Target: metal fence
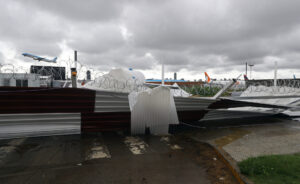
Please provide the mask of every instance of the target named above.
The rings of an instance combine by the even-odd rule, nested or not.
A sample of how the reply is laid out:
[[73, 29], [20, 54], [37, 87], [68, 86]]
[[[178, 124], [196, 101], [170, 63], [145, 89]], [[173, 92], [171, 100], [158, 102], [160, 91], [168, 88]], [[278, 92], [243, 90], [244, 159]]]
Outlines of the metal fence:
[[59, 135], [76, 134], [80, 134], [81, 128], [80, 130], [81, 124], [81, 118], [80, 113], [29, 113], [27, 114], [0, 114], [0, 139], [4, 139], [20, 137], [26, 137], [28, 136], [33, 137], [40, 136]]

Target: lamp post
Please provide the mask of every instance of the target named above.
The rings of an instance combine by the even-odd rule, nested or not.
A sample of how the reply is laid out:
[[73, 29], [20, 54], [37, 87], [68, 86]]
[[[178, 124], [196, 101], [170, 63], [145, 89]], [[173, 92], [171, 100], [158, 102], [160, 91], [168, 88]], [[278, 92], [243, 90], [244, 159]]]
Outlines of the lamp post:
[[249, 64], [250, 70], [250, 78], [252, 81], [252, 67], [255, 65], [253, 64]]
[[277, 84], [277, 61], [275, 61], [274, 65], [275, 63], [274, 74], [274, 85], [276, 88]]

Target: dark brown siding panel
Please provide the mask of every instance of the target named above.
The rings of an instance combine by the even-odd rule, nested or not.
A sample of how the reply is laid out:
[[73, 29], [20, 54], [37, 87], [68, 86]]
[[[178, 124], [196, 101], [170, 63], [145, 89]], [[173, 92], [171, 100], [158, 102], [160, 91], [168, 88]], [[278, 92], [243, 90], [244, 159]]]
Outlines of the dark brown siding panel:
[[204, 115], [209, 111], [205, 110], [198, 110], [196, 111], [177, 111], [178, 116], [178, 120], [181, 122], [194, 122], [199, 120], [204, 117]]
[[130, 130], [131, 114], [130, 112], [98, 112], [96, 113], [82, 113], [81, 116], [81, 121], [82, 123], [81, 128], [82, 132], [93, 132], [103, 131], [124, 130]]
[[210, 105], [209, 105], [208, 109], [222, 109], [227, 108], [242, 107], [251, 106], [256, 107], [273, 108], [281, 108], [285, 109], [288, 107], [278, 105], [266, 104], [262, 104], [254, 102], [241, 101], [226, 99], [221, 99], [215, 102]]
[[74, 88], [27, 88], [5, 87], [0, 87], [0, 99], [1, 105], [0, 110], [0, 114], [19, 113], [55, 113], [88, 112], [93, 112], [95, 104], [95, 91], [93, 90]]

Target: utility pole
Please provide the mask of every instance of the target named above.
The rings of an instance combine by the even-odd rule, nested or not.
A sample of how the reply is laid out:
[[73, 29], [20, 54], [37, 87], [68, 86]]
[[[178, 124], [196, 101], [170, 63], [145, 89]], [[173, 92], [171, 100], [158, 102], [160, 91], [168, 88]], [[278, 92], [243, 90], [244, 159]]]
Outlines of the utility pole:
[[248, 76], [247, 73], [247, 67], [248, 65], [246, 61], [246, 76]]
[[164, 63], [162, 63], [162, 83], [161, 83], [163, 87], [164, 85]]
[[77, 88], [77, 78], [76, 80], [77, 76], [77, 52], [75, 49], [74, 54], [74, 61], [75, 67], [71, 68], [71, 76], [72, 86], [73, 88]]
[[275, 61], [274, 75], [274, 85], [276, 88], [277, 84], [277, 61]]
[[250, 78], [252, 81], [252, 67], [255, 65], [253, 64], [249, 64], [250, 70]]

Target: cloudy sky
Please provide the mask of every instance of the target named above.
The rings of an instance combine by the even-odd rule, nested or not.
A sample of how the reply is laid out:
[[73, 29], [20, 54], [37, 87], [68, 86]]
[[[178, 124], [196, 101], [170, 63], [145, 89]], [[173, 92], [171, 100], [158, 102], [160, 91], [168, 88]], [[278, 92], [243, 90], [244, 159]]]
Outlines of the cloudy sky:
[[87, 1], [63, 0], [0, 0], [0, 64], [12, 64], [25, 67], [35, 62], [29, 58], [25, 58], [20, 54], [27, 52], [51, 58], [58, 56], [59, 65], [73, 59], [73, 50], [78, 50], [79, 54], [78, 59], [83, 65], [102, 71], [107, 71], [113, 67], [118, 68], [132, 68], [143, 71], [147, 78], [156, 78], [160, 76], [160, 63], [165, 62], [166, 77], [172, 77], [174, 72], [178, 73], [179, 78], [194, 79], [204, 78], [203, 72], [208, 72], [212, 78], [234, 77], [245, 72], [245, 62], [254, 64], [253, 76], [257, 78], [268, 78], [273, 77], [274, 60], [278, 62], [279, 77], [292, 78], [293, 73], [300, 78], [300, 0], [294, 0], [171, 0], [91, 0]]

